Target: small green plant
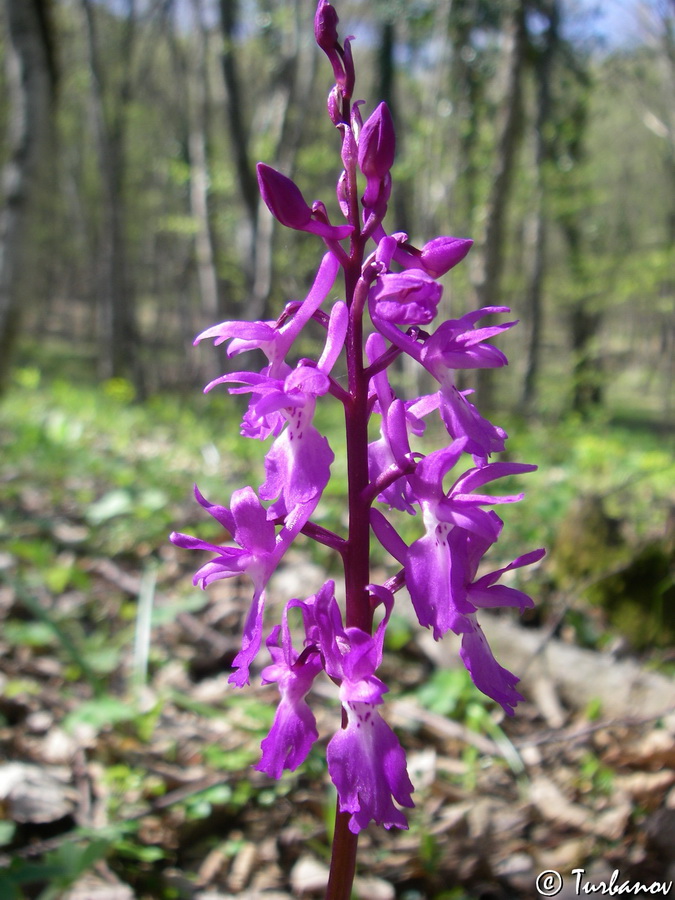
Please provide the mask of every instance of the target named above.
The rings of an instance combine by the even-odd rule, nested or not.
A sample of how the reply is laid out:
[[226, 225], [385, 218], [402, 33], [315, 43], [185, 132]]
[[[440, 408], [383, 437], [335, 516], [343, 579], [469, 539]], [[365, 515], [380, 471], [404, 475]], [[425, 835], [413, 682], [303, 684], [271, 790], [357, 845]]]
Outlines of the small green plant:
[[615, 772], [601, 761], [594, 753], [588, 751], [583, 754], [579, 764], [578, 787], [581, 792], [604, 796], [610, 796], [613, 792]]

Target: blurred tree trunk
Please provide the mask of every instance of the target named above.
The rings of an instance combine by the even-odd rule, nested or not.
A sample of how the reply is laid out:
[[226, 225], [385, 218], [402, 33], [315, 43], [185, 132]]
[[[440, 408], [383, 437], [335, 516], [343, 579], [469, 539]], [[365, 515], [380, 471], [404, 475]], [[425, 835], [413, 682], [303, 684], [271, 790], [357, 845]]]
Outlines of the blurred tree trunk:
[[535, 71], [537, 86], [537, 105], [535, 129], [535, 160], [536, 170], [534, 210], [528, 235], [531, 253], [531, 265], [525, 297], [524, 312], [527, 329], [526, 364], [521, 401], [522, 410], [527, 413], [532, 411], [536, 398], [536, 383], [540, 365], [542, 321], [543, 317], [543, 290], [545, 275], [548, 222], [548, 186], [547, 169], [551, 162], [551, 142], [549, 133], [552, 117], [552, 99], [551, 82], [554, 63], [559, 51], [559, 37], [560, 14], [559, 0], [552, 0], [539, 6], [539, 13], [547, 15], [548, 21], [541, 45], [535, 49]]
[[[663, 411], [666, 420], [672, 415], [674, 399], [675, 369], [675, 269], [671, 269], [670, 277], [665, 279], [660, 288], [661, 304], [666, 311], [663, 317], [663, 328], [661, 340], [662, 357], [665, 362], [664, 395]], [[669, 188], [670, 206], [667, 214], [666, 233], [666, 248], [670, 258], [673, 259], [675, 247], [675, 106], [671, 101], [667, 106], [664, 164]], [[662, 51], [668, 74], [666, 83], [671, 99], [675, 90], [675, 9], [672, 4], [663, 4], [658, 10]]]
[[6, 40], [5, 51], [9, 106], [7, 159], [2, 174], [2, 208], [0, 212], [0, 394], [6, 390], [13, 353], [20, 328], [20, 313], [24, 304], [22, 275], [26, 268], [30, 238], [27, 230], [31, 211], [34, 207], [37, 179], [48, 143], [53, 95], [56, 83], [53, 35], [47, 0], [6, 0], [3, 7]]
[[249, 149], [250, 137], [249, 126], [245, 119], [244, 91], [236, 49], [235, 35], [239, 16], [239, 0], [220, 0], [220, 24], [222, 35], [222, 45], [221, 62], [225, 92], [228, 135], [234, 158], [236, 178], [244, 208], [249, 236], [250, 252], [245, 263], [245, 270], [247, 286], [250, 290], [254, 284], [258, 263], [256, 258], [259, 198], [257, 182]]
[[[266, 211], [259, 215], [264, 206], [259, 194], [255, 169], [250, 152], [251, 133], [245, 115], [246, 103], [235, 39], [239, 13], [239, 0], [220, 0], [220, 22], [223, 40], [221, 61], [225, 88], [229, 138], [232, 146], [239, 188], [245, 211], [250, 238], [249, 265], [246, 272], [249, 288], [246, 300], [246, 318], [261, 319], [265, 317], [272, 283], [274, 220]], [[270, 130], [275, 146], [274, 165], [292, 178], [297, 153], [302, 137], [305, 114], [312, 88], [316, 64], [316, 54], [313, 42], [308, 46], [304, 41], [306, 4], [301, 0], [295, 0], [292, 10], [293, 28], [284, 41], [268, 92]]]
[[582, 297], [570, 310], [568, 315], [573, 361], [573, 382], [572, 409], [584, 418], [588, 416], [602, 405], [604, 398], [604, 380], [603, 367], [594, 345], [603, 320], [602, 311], [592, 308], [593, 297]]
[[[396, 91], [396, 67], [394, 58], [396, 43], [396, 23], [391, 12], [383, 9], [380, 14], [382, 18], [380, 23], [377, 59], [377, 83], [373, 98], [377, 102], [384, 101], [390, 110], [395, 126], [400, 125], [401, 119]], [[397, 189], [393, 192], [394, 216], [396, 230], [408, 233], [411, 228], [409, 209], [409, 184], [405, 181], [397, 181]], [[397, 127], [397, 157], [404, 156], [404, 147], [405, 133], [403, 127]]]
[[132, 64], [137, 22], [136, 0], [127, 0], [119, 49], [120, 83], [114, 86], [108, 82], [97, 32], [96, 11], [92, 0], [80, 0], [84, 16], [91, 85], [91, 101], [100, 176], [103, 194], [98, 297], [99, 303], [99, 357], [101, 378], [124, 377], [131, 379], [140, 397], [144, 395], [144, 377], [141, 363], [134, 294], [129, 272], [126, 227], [125, 185], [127, 122], [132, 95]]
[[[478, 306], [501, 305], [501, 282], [506, 250], [506, 219], [522, 122], [523, 73], [526, 45], [525, 0], [512, 0], [504, 36], [505, 41], [503, 82], [505, 91], [500, 105], [495, 154], [495, 163], [484, 213], [485, 227], [474, 285]], [[494, 381], [493, 370], [481, 369], [477, 374], [480, 407], [489, 410], [493, 405]]]
[[[599, 304], [600, 298], [597, 294], [588, 291], [587, 258], [584, 253], [584, 243], [579, 215], [571, 215], [561, 220], [561, 226], [567, 243], [569, 266], [573, 281], [577, 286], [577, 295], [567, 310], [567, 321], [572, 359], [572, 390], [571, 409], [585, 418], [604, 402], [604, 380], [602, 362], [598, 356], [595, 345], [603, 320], [603, 310]], [[606, 289], [611, 293], [612, 285], [608, 284]]]
[[452, 156], [455, 162], [449, 194], [454, 208], [459, 210], [459, 214], [466, 224], [466, 233], [473, 235], [478, 211], [477, 190], [480, 172], [479, 154], [477, 150], [480, 132], [481, 113], [484, 109], [485, 79], [481, 74], [477, 54], [473, 46], [473, 38], [475, 29], [477, 0], [459, 0], [448, 8], [448, 32], [452, 49], [449, 76], [449, 88], [454, 118], [456, 122]]
[[208, 151], [209, 140], [208, 127], [209, 93], [207, 59], [208, 42], [201, 0], [191, 0], [197, 47], [188, 86], [189, 98], [189, 128], [188, 149], [190, 164], [190, 206], [196, 224], [195, 249], [202, 310], [206, 326], [214, 323], [218, 317], [220, 309], [214, 235], [209, 210], [209, 174]]

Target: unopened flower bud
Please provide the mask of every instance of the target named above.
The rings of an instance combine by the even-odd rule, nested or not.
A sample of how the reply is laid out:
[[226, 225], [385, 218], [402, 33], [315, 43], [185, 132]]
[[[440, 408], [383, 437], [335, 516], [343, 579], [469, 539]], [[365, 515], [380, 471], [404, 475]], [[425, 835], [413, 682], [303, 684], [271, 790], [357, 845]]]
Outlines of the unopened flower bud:
[[381, 102], [365, 123], [359, 136], [358, 157], [359, 168], [366, 177], [382, 179], [388, 174], [394, 161], [396, 145], [393, 121], [386, 103]]
[[335, 84], [329, 93], [327, 103], [327, 107], [329, 116], [334, 125], [338, 126], [343, 122], [342, 111], [342, 98], [339, 86]]
[[271, 167], [263, 163], [257, 163], [257, 173], [259, 186], [262, 198], [270, 211], [281, 224], [294, 229], [302, 230], [309, 224], [311, 217], [311, 209], [304, 199], [300, 190], [292, 180]]
[[342, 212], [345, 217], [348, 217], [350, 212], [350, 205], [348, 193], [348, 184], [347, 173], [343, 170], [338, 180], [336, 187], [336, 192], [338, 203]]
[[437, 308], [442, 292], [442, 286], [427, 274], [419, 270], [407, 270], [399, 273], [388, 273], [379, 276], [370, 292], [370, 300], [375, 316], [393, 324], [404, 325], [428, 325], [436, 315]]
[[435, 278], [440, 277], [464, 259], [473, 245], [473, 241], [468, 239], [443, 236], [434, 239], [423, 246], [420, 255], [420, 261], [427, 272]]
[[319, 47], [325, 52], [329, 54], [335, 50], [338, 40], [337, 24], [339, 20], [337, 13], [333, 6], [326, 0], [321, 0], [318, 4], [315, 16], [314, 25], [315, 40]]
[[315, 204], [314, 208], [310, 208], [296, 184], [286, 176], [264, 163], [258, 163], [257, 168], [258, 182], [262, 198], [270, 211], [281, 224], [292, 229], [310, 232], [327, 239], [340, 240], [348, 236], [354, 230], [352, 225], [334, 226], [329, 223], [323, 204]]

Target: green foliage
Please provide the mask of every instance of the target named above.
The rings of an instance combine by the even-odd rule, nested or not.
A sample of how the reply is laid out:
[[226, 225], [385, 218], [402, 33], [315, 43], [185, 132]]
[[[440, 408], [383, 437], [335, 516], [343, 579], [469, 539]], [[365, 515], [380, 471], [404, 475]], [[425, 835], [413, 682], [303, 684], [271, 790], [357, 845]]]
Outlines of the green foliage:
[[579, 763], [578, 780], [578, 786], [579, 790], [602, 796], [610, 796], [613, 791], [615, 772], [607, 766], [592, 752], [585, 751]]
[[[37, 900], [58, 900], [62, 893], [97, 862], [104, 857], [111, 847], [108, 838], [100, 837], [87, 840], [73, 840], [62, 843], [57, 849], [45, 855], [43, 860], [36, 863], [15, 859], [7, 870], [0, 872], [0, 896], [9, 900], [24, 900], [25, 895], [21, 888], [30, 885], [48, 885], [37, 895]], [[30, 897], [36, 896], [32, 891]]]

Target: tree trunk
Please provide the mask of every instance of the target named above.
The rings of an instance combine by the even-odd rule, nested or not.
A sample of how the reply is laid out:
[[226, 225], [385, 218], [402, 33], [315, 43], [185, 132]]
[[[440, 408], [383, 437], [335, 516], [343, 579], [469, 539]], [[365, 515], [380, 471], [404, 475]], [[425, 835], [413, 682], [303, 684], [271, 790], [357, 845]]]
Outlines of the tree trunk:
[[572, 410], [585, 418], [602, 405], [604, 397], [604, 378], [602, 364], [594, 345], [602, 323], [603, 316], [601, 311], [591, 309], [593, 297], [583, 297], [570, 310], [568, 316], [573, 358], [573, 379]]
[[485, 78], [476, 62], [476, 55], [473, 44], [476, 16], [476, 0], [462, 0], [449, 5], [447, 15], [447, 29], [451, 46], [451, 63], [449, 71], [449, 93], [452, 105], [454, 126], [450, 155], [454, 162], [448, 194], [452, 207], [464, 225], [464, 233], [473, 234], [478, 211], [477, 190], [481, 172], [477, 150], [486, 85]]
[[[267, 306], [272, 283], [274, 220], [264, 209], [250, 155], [250, 131], [245, 121], [244, 110], [245, 93], [242, 86], [234, 39], [237, 27], [238, 13], [238, 0], [220, 0], [221, 26], [223, 37], [222, 67], [227, 100], [228, 125], [240, 190], [250, 230], [250, 264], [246, 273], [249, 287], [246, 303], [246, 318], [261, 319], [267, 317]], [[292, 177], [297, 152], [302, 138], [305, 110], [312, 89], [317, 53], [312, 43], [307, 51], [301, 37], [304, 30], [304, 0], [295, 0], [293, 7], [293, 30], [286, 50], [281, 56], [275, 79], [269, 90], [271, 109], [271, 131], [276, 137], [275, 163], [287, 176]]]
[[537, 56], [535, 70], [537, 82], [536, 147], [535, 151], [536, 165], [535, 210], [530, 234], [531, 264], [524, 307], [527, 330], [526, 364], [521, 401], [522, 408], [525, 413], [531, 412], [536, 398], [536, 382], [540, 366], [541, 336], [543, 315], [542, 300], [546, 262], [548, 212], [546, 200], [547, 194], [547, 178], [546, 171], [551, 158], [551, 148], [547, 133], [551, 117], [551, 82], [553, 66], [559, 47], [559, 30], [560, 12], [558, 0], [553, 0], [546, 12], [549, 20], [543, 44]]
[[[525, 0], [514, 0], [505, 34], [506, 44], [504, 60], [505, 75], [503, 79], [505, 87], [500, 113], [495, 154], [495, 165], [485, 210], [485, 229], [481, 244], [482, 253], [479, 259], [479, 268], [474, 284], [479, 307], [501, 304], [501, 281], [505, 256], [506, 220], [518, 144], [522, 121], [522, 76], [526, 45]], [[488, 410], [494, 406], [493, 370], [478, 370], [478, 396], [481, 407]]]
[[235, 50], [235, 37], [239, 13], [239, 0], [220, 0], [220, 24], [223, 42], [221, 60], [226, 99], [226, 107], [228, 134], [234, 158], [237, 180], [246, 216], [250, 239], [251, 252], [245, 270], [248, 285], [252, 285], [255, 279], [256, 265], [255, 251], [258, 219], [259, 197], [257, 182], [249, 149], [250, 136], [244, 113], [244, 91], [242, 87], [237, 56]]
[[20, 327], [20, 313], [24, 301], [22, 289], [29, 237], [27, 230], [30, 212], [34, 205], [37, 178], [45, 152], [49, 132], [52, 96], [55, 83], [55, 72], [47, 5], [43, 0], [5, 0], [4, 11], [6, 40], [5, 55], [9, 101], [8, 153], [2, 176], [2, 208], [0, 212], [0, 393], [6, 390], [12, 357]]
[[131, 72], [136, 26], [135, 0], [128, 0], [121, 45], [122, 58], [120, 64], [123, 74], [113, 102], [101, 61], [101, 52], [96, 29], [96, 16], [91, 0], [80, 0], [84, 12], [91, 83], [92, 108], [103, 197], [103, 217], [98, 297], [99, 301], [99, 344], [100, 375], [105, 378], [130, 377], [140, 397], [144, 395], [144, 378], [139, 356], [139, 342], [133, 291], [128, 269], [124, 183], [126, 163], [126, 138], [128, 110], [131, 98]]
[[202, 309], [205, 325], [211, 324], [217, 319], [220, 309], [213, 234], [209, 212], [208, 119], [209, 98], [207, 64], [207, 36], [203, 18], [201, 0], [192, 0], [193, 17], [197, 42], [196, 58], [188, 88], [190, 98], [188, 151], [190, 160], [190, 202], [192, 214], [196, 222], [195, 250]]

